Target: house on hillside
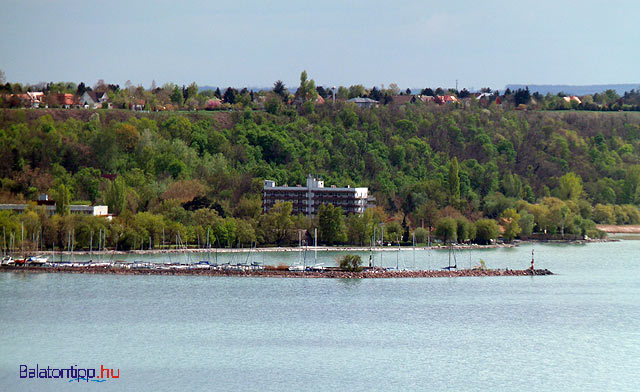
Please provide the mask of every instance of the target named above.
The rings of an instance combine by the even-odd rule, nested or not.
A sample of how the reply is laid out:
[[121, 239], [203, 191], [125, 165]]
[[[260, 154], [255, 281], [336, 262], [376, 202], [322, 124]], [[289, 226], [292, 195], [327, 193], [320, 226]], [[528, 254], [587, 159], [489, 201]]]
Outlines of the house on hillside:
[[563, 97], [563, 100], [568, 103], [577, 102], [577, 104], [581, 104], [581, 100], [576, 96], [566, 96], [568, 97]]
[[143, 99], [134, 99], [132, 103], [130, 105], [130, 109], [134, 111], [143, 111], [146, 104], [146, 101]]
[[396, 95], [391, 97], [391, 102], [389, 102], [393, 105], [400, 106], [406, 104], [412, 103], [416, 101], [416, 98], [412, 95]]
[[439, 96], [435, 96], [435, 102], [441, 105], [446, 104], [459, 103], [459, 101], [457, 97], [453, 95], [443, 95]]
[[75, 106], [79, 106], [79, 102], [78, 97], [73, 94], [70, 94], [60, 93], [56, 95], [56, 103], [64, 108], [70, 108]]
[[104, 92], [85, 91], [83, 95], [80, 98], [80, 102], [83, 107], [96, 109], [97, 108], [101, 108], [104, 103], [108, 103], [108, 95]]
[[44, 93], [42, 92], [27, 92], [27, 95], [30, 102], [30, 107], [35, 108], [39, 108], [41, 103], [42, 103], [44, 97]]
[[435, 97], [433, 96], [424, 95], [420, 95], [416, 97], [416, 100], [418, 100], [424, 103], [434, 103], [435, 101]]
[[356, 97], [358, 98], [353, 98], [346, 101], [352, 103], [361, 108], [368, 108], [377, 107], [379, 102], [375, 100], [368, 98]]

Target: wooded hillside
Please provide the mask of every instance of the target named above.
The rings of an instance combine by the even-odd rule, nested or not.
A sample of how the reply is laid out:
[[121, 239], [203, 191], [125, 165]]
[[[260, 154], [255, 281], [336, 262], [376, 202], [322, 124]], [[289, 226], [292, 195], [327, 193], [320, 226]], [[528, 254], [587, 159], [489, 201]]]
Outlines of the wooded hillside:
[[[492, 104], [489, 108], [441, 106], [418, 103], [361, 110], [350, 104], [339, 103], [274, 110], [275, 114], [249, 110], [238, 112], [138, 113], [114, 110], [3, 110], [0, 114], [0, 169], [2, 202], [34, 200], [41, 192], [61, 201], [68, 192], [68, 200], [110, 205], [110, 211], [124, 216], [122, 232], [131, 226], [127, 223], [142, 212], [184, 225], [185, 237], [196, 237], [197, 214], [214, 214], [218, 220], [232, 219], [235, 226], [253, 226], [260, 218], [260, 193], [263, 179], [273, 179], [279, 184], [303, 184], [308, 173], [322, 177], [327, 185], [368, 186], [377, 199], [376, 220], [389, 221], [395, 216], [398, 228], [392, 229], [406, 234], [406, 227], [433, 226], [443, 217], [475, 221], [485, 217], [504, 223], [506, 211], [533, 216], [530, 230], [584, 234], [596, 223], [640, 223], [640, 114], [631, 112], [597, 112], [573, 111], [549, 112], [504, 110]], [[367, 242], [373, 226], [359, 231], [348, 225], [356, 218], [346, 218], [344, 242]], [[255, 230], [243, 242], [282, 243], [285, 239]], [[315, 224], [301, 217], [290, 224], [308, 228]], [[148, 233], [130, 234], [144, 242]], [[229, 246], [239, 242], [236, 234]], [[203, 218], [201, 226], [207, 228], [207, 219]]]

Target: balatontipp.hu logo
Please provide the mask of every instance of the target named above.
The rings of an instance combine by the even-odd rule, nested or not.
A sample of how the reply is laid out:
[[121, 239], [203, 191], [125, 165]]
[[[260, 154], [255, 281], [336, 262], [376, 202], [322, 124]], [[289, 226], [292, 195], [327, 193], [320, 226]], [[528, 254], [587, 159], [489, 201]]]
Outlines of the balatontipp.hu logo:
[[26, 365], [20, 365], [19, 370], [20, 379], [67, 379], [71, 382], [75, 381], [79, 382], [81, 381], [104, 382], [110, 379], [120, 379], [119, 369], [106, 368], [102, 364], [99, 369], [89, 368], [82, 368], [75, 365], [68, 368], [54, 368], [50, 366], [42, 367], [37, 364], [35, 368], [31, 368]]

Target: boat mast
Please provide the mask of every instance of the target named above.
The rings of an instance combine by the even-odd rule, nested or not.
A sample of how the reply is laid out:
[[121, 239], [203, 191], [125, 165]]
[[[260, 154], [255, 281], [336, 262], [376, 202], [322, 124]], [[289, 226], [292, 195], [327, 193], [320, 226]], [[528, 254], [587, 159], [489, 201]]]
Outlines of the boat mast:
[[[397, 255], [396, 260], [396, 270], [399, 270], [399, 261], [400, 245], [400, 241], [399, 243], [397, 232], [396, 234], [396, 239], [398, 246], [398, 250], [396, 254]], [[404, 265], [404, 262], [403, 263]]]
[[375, 259], [372, 252], [373, 247], [375, 247], [376, 231], [376, 227], [374, 224], [373, 230], [374, 228], [373, 233], [371, 241], [371, 253], [372, 265], [375, 269]]
[[300, 230], [298, 231], [299, 237], [299, 246], [298, 248], [299, 260], [298, 264], [302, 264], [302, 242], [301, 235], [302, 231]]
[[210, 229], [211, 228], [207, 227], [207, 236], [206, 240], [207, 252], [207, 261], [210, 261]]
[[414, 230], [412, 238], [413, 244], [413, 267], [415, 270], [416, 264], [416, 245], [415, 234], [415, 230]]
[[380, 260], [381, 258], [380, 264], [381, 268], [383, 265], [384, 239], [384, 223], [380, 222], [381, 228], [381, 247], [382, 247], [380, 255]]

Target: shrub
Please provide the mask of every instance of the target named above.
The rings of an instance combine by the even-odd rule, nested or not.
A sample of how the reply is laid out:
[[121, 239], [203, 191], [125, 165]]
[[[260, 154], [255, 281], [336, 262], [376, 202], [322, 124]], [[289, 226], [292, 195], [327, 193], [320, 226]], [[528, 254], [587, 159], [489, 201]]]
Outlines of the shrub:
[[425, 229], [420, 227], [415, 229], [414, 233], [415, 235], [415, 239], [417, 244], [421, 244], [426, 242], [428, 237], [428, 231]]
[[363, 267], [362, 266], [362, 258], [358, 255], [353, 255], [347, 254], [339, 260], [339, 265], [342, 270], [346, 271], [350, 271], [357, 272], [362, 271]]
[[444, 217], [439, 220], [436, 224], [436, 228], [435, 235], [441, 239], [445, 243], [455, 242], [457, 239], [457, 224], [456, 220], [450, 217]]

